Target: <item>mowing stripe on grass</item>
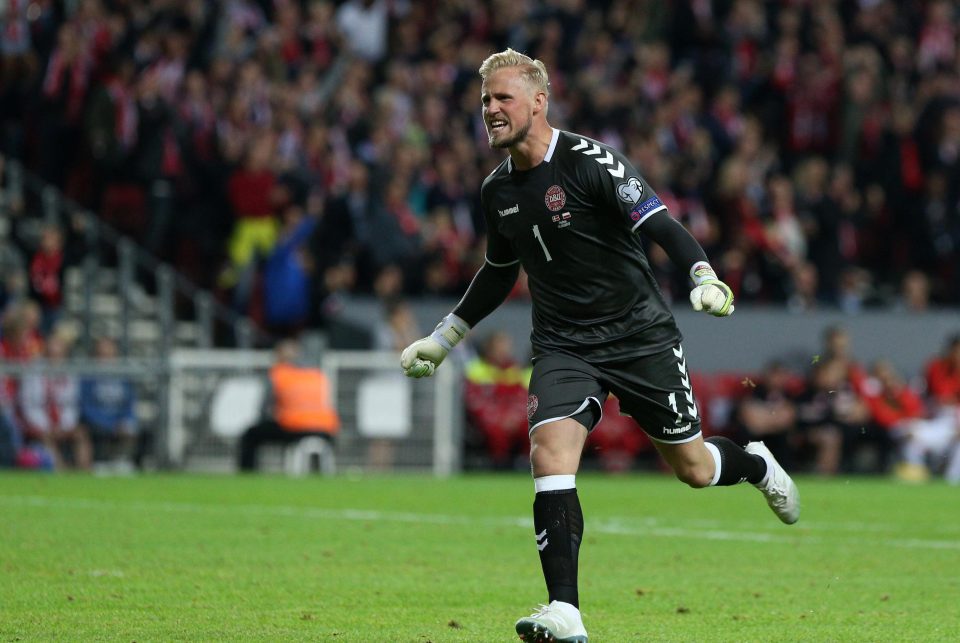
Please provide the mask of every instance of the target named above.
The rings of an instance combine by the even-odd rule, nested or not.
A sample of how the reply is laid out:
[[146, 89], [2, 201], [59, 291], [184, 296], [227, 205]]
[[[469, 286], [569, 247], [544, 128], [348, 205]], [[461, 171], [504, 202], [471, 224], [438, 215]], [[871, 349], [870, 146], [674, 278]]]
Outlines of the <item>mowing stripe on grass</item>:
[[[532, 520], [528, 517], [489, 517], [479, 518], [453, 514], [439, 514], [352, 509], [328, 509], [280, 505], [217, 505], [177, 502], [120, 502], [86, 498], [61, 498], [41, 496], [0, 496], [0, 505], [65, 509], [83, 509], [100, 510], [123, 509], [154, 512], [211, 514], [253, 513], [281, 517], [354, 521], [372, 521], [419, 524], [459, 525], [479, 527], [512, 527], [532, 529]], [[816, 544], [826, 542], [840, 542], [862, 546], [868, 539], [876, 545], [907, 549], [960, 550], [960, 539], [946, 540], [915, 538], [865, 538], [865, 532], [871, 531], [875, 534], [901, 530], [897, 525], [873, 525], [873, 530], [863, 529], [856, 538], [812, 535], [810, 526], [804, 525], [792, 529], [790, 533], [757, 532], [754, 526], [749, 532], [718, 528], [719, 524], [712, 521], [682, 526], [665, 526], [655, 518], [615, 518], [593, 519], [588, 527], [593, 533], [637, 537], [683, 538], [739, 542]], [[816, 529], [830, 531], [831, 523], [816, 523]], [[849, 531], [849, 525], [837, 524], [838, 531]]]

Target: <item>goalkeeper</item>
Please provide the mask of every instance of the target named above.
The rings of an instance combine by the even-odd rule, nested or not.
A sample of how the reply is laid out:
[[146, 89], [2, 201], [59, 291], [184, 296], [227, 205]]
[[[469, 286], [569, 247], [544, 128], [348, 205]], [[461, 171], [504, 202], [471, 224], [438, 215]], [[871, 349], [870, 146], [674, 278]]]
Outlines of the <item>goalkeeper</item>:
[[695, 488], [732, 485], [747, 481], [758, 487], [775, 513], [787, 524], [799, 518], [799, 498], [793, 482], [760, 441], [742, 447], [723, 437], [702, 438], [699, 417], [677, 325], [654, 280], [642, 244], [641, 235], [657, 243], [690, 278], [692, 308], [723, 318], [734, 312], [733, 295], [711, 267], [701, 246], [668, 212], [666, 207], [629, 161], [613, 148], [580, 135], [552, 128], [547, 121], [549, 86], [545, 65], [509, 49], [486, 58], [480, 68], [482, 113], [491, 147], [508, 151], [507, 157], [481, 184], [481, 203], [487, 227], [486, 259], [460, 302], [431, 334], [404, 349], [400, 364], [408, 377], [428, 377], [471, 329], [506, 299], [522, 266], [528, 274], [533, 307], [533, 370], [527, 406], [535, 496], [533, 507], [536, 542], [549, 597], [547, 606], [516, 623], [517, 632], [524, 641], [587, 641], [579, 610], [577, 562], [584, 524], [575, 481], [585, 439], [601, 419], [602, 402], [611, 392], [619, 398], [622, 411], [636, 418], [680, 480]]

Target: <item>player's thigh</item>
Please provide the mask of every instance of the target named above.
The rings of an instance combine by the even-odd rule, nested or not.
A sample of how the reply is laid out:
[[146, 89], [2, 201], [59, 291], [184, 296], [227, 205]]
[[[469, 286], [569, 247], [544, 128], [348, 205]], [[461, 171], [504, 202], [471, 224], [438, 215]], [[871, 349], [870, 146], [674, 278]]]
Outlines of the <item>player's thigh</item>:
[[590, 431], [599, 420], [603, 402], [606, 398], [607, 392], [600, 382], [600, 373], [595, 367], [578, 358], [564, 354], [552, 354], [535, 359], [530, 382], [527, 409], [529, 429], [531, 436], [541, 427], [565, 418], [575, 418]]
[[600, 421], [602, 404], [608, 394], [599, 381], [599, 372], [589, 364], [572, 356], [558, 354], [541, 357], [535, 361], [530, 383], [527, 409], [531, 446], [531, 457], [535, 475], [552, 475], [541, 470], [557, 466], [568, 469], [571, 462], [578, 463], [587, 434]]
[[587, 428], [575, 418], [564, 418], [543, 424], [531, 434], [530, 461], [534, 477], [574, 474], [578, 471], [581, 456], [588, 434]]
[[[622, 362], [604, 364], [600, 366], [604, 384], [619, 398], [621, 411], [633, 417], [656, 444], [679, 445], [694, 441], [701, 436], [700, 425], [700, 412], [693, 391], [682, 347], [678, 345], [657, 353]], [[685, 454], [688, 449], [680, 449], [678, 453]]]

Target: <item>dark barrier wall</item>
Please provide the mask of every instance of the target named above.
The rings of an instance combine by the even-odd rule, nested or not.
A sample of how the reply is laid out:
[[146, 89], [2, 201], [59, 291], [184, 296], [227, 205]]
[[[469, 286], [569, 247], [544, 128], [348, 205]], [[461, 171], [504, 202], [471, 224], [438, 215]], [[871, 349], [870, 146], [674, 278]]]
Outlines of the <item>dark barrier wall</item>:
[[[675, 313], [684, 338], [684, 345], [690, 368], [703, 372], [728, 371], [757, 371], [771, 358], [785, 358], [791, 367], [803, 370], [820, 353], [822, 330], [832, 325], [841, 325], [847, 329], [851, 337], [853, 355], [865, 364], [882, 357], [890, 358], [907, 377], [920, 374], [926, 361], [942, 350], [948, 336], [960, 332], [960, 311], [948, 310], [915, 314], [900, 312], [867, 312], [851, 315], [834, 312], [792, 313], [779, 309], [738, 307], [731, 318], [714, 318], [685, 309], [676, 309]], [[495, 329], [505, 329], [513, 335], [518, 349], [526, 354], [529, 349], [530, 309], [527, 303], [507, 303], [478, 325], [470, 337], [477, 338]], [[351, 299], [344, 308], [344, 318], [372, 329], [382, 315], [378, 303], [371, 299]], [[424, 335], [455, 305], [456, 301], [417, 301], [413, 305]]]

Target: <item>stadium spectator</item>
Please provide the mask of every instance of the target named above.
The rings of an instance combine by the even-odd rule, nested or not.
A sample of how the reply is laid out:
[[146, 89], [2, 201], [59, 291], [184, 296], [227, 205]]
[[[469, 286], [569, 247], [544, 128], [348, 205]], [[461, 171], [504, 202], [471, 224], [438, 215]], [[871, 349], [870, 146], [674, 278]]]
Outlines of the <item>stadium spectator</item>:
[[316, 257], [321, 274], [348, 259], [358, 279], [369, 283], [376, 268], [372, 259], [371, 246], [375, 245], [375, 222], [380, 205], [378, 192], [370, 183], [368, 167], [359, 161], [352, 161], [342, 183], [328, 194], [323, 209], [323, 218], [311, 242], [311, 253]]
[[184, 174], [182, 145], [177, 136], [178, 121], [173, 106], [169, 103], [168, 90], [159, 68], [151, 66], [137, 78], [137, 117], [138, 124], [136, 146], [131, 152], [133, 169], [145, 195], [145, 206], [147, 217], [144, 244], [150, 252], [165, 259], [171, 257], [174, 240], [174, 227], [179, 194]]
[[279, 336], [293, 336], [305, 327], [310, 318], [310, 296], [313, 265], [310, 257], [306, 250], [306, 245], [318, 222], [315, 216], [306, 214], [300, 204], [290, 203], [282, 210], [282, 225], [277, 243], [265, 258], [263, 273], [263, 283], [264, 319], [268, 330]]
[[348, 0], [337, 9], [336, 22], [345, 43], [352, 53], [369, 62], [377, 62], [383, 59], [387, 53], [388, 33], [388, 20], [390, 16], [391, 6], [395, 8], [403, 3], [380, 0]]
[[960, 405], [960, 333], [949, 338], [943, 353], [939, 356], [929, 361], [925, 368], [925, 374], [928, 392], [936, 406], [953, 406]]
[[503, 331], [494, 331], [481, 341], [477, 355], [465, 365], [465, 393], [464, 398], [468, 423], [480, 435], [484, 451], [495, 469], [512, 469], [517, 456], [526, 459], [528, 448], [527, 388], [532, 369], [520, 365], [510, 334]]
[[850, 456], [850, 452], [844, 450], [844, 445], [852, 443], [860, 430], [869, 419], [869, 411], [849, 379], [847, 373], [848, 364], [840, 358], [819, 359], [813, 366], [806, 389], [797, 399], [797, 419], [803, 446], [813, 452], [813, 468], [816, 473], [827, 476], [837, 474]]
[[887, 472], [891, 453], [895, 442], [910, 441], [908, 425], [912, 420], [924, 417], [926, 412], [924, 401], [919, 394], [908, 385], [892, 363], [887, 360], [878, 360], [874, 365], [864, 387], [864, 400], [870, 412], [872, 423], [870, 435], [878, 450], [877, 472]]
[[56, 46], [45, 61], [40, 92], [40, 110], [42, 114], [38, 135], [39, 143], [40, 174], [43, 178], [61, 186], [77, 183], [75, 177], [81, 166], [76, 164], [83, 115], [86, 99], [95, 70], [95, 60], [93, 56], [94, 38], [92, 34], [84, 32], [76, 22], [66, 22], [59, 27]]
[[951, 484], [960, 484], [960, 419], [954, 414], [944, 413], [934, 418], [913, 420], [905, 423], [900, 436], [902, 465], [898, 470], [898, 476], [909, 481], [918, 481], [927, 479], [931, 468], [938, 470], [942, 469], [945, 480]]
[[28, 296], [29, 288], [29, 280], [22, 252], [13, 244], [4, 239], [0, 239], [0, 317], [2, 317], [10, 307], [23, 300]]
[[802, 379], [795, 375], [780, 360], [768, 363], [761, 374], [754, 380], [747, 377], [744, 397], [738, 402], [735, 414], [738, 427], [748, 441], [762, 440], [774, 454], [778, 461], [785, 463], [789, 467], [795, 465], [795, 433], [798, 412], [796, 399], [803, 385]]
[[[429, 3], [382, 0], [321, 0], [304, 4], [231, 0], [198, 12], [187, 2], [130, 8], [116, 3], [8, 3], [0, 73], [0, 151], [12, 156], [199, 281], [212, 285], [236, 243], [229, 233], [237, 213], [229, 179], [245, 169], [244, 153], [261, 140], [274, 140], [263, 161], [279, 185], [289, 176], [305, 177], [310, 186], [306, 211], [322, 215], [310, 241], [312, 275], [309, 325], [328, 325], [350, 294], [371, 292], [383, 267], [396, 262], [403, 274], [403, 296], [458, 294], [483, 262], [485, 248], [475, 187], [497, 162], [481, 143], [486, 135], [476, 109], [480, 89], [473, 73], [483, 58], [506, 41], [554, 65], [551, 111], [566, 126], [620, 147], [710, 255], [742, 303], [786, 305], [792, 310], [859, 310], [875, 304], [916, 311], [960, 304], [958, 212], [955, 175], [960, 164], [956, 8], [952, 3], [789, 3], [773, 11], [757, 2], [666, 3], [654, 8], [621, 2]], [[249, 262], [247, 272], [227, 271], [221, 289], [246, 311], [300, 318], [303, 299], [272, 299], [263, 263]], [[32, 281], [1, 257], [0, 309], [17, 306]], [[684, 280], [663, 252], [650, 248], [650, 264], [667, 298], [684, 296]], [[33, 232], [7, 237], [30, 260]], [[281, 188], [267, 209], [275, 219], [285, 200]], [[522, 275], [511, 297], [529, 299]], [[25, 205], [8, 203], [15, 228]], [[388, 223], [405, 233], [380, 235]]]
[[822, 351], [817, 359], [827, 361], [835, 361], [843, 371], [851, 388], [859, 393], [862, 389], [867, 374], [865, 369], [853, 356], [851, 346], [852, 341], [849, 331], [841, 325], [832, 325], [825, 328], [822, 334]]
[[[59, 373], [53, 372], [30, 372], [22, 377], [17, 395], [19, 418], [27, 444], [40, 444], [52, 458], [56, 471], [71, 468], [90, 470], [92, 462], [92, 449], [89, 434], [79, 421], [79, 383], [75, 375]], [[71, 341], [63, 331], [56, 331], [48, 337], [45, 348], [46, 363], [44, 369], [55, 369], [63, 364], [71, 349]]]
[[[114, 375], [99, 374], [81, 377], [79, 398], [80, 422], [90, 436], [94, 451], [93, 462], [123, 463], [128, 465], [133, 461], [138, 431], [138, 423], [135, 409], [136, 393], [133, 384], [128, 378]], [[96, 340], [94, 347], [94, 357], [97, 364], [107, 367], [115, 363], [119, 354], [118, 346], [112, 338], [102, 337]]]
[[39, 356], [43, 349], [43, 338], [40, 332], [40, 327], [41, 314], [39, 305], [34, 301], [27, 299], [21, 299], [8, 306], [4, 313], [2, 333], [0, 331], [0, 357], [7, 361], [27, 362]]
[[804, 261], [790, 271], [788, 290], [789, 294], [786, 304], [788, 309], [793, 312], [805, 312], [817, 309], [819, 305], [819, 300], [817, 295], [819, 279], [816, 266], [812, 262]]
[[241, 471], [253, 471], [257, 469], [257, 454], [261, 445], [269, 443], [288, 444], [299, 440], [306, 436], [318, 436], [332, 442], [340, 426], [340, 419], [334, 407], [328, 378], [320, 369], [298, 365], [300, 346], [295, 340], [286, 339], [278, 342], [275, 351], [275, 361], [268, 374], [268, 393], [262, 420], [245, 431], [239, 442], [239, 466]]
[[[553, 107], [568, 127], [622, 147], [712, 256], [724, 257], [723, 267], [741, 302], [784, 303], [803, 308], [841, 304], [840, 277], [851, 266], [872, 275], [869, 302], [877, 293], [890, 303], [901, 274], [916, 267], [930, 279], [934, 302], [958, 304], [956, 217], [949, 179], [956, 166], [960, 126], [956, 84], [953, 10], [949, 2], [843, 6], [802, 3], [765, 11], [758, 3], [671, 3], [656, 10], [625, 11], [625, 3], [477, 3], [473, 6], [363, 0], [268, 4], [237, 0], [197, 14], [181, 2], [132, 13], [109, 3], [78, 3], [53, 12], [41, 4], [37, 21], [14, 21], [4, 45], [3, 145], [24, 157], [29, 167], [121, 225], [148, 213], [145, 244], [201, 277], [238, 244], [217, 233], [234, 215], [228, 179], [241, 163], [244, 150], [263, 136], [277, 139], [266, 164], [275, 172], [310, 175], [318, 199], [337, 200], [356, 162], [366, 167], [375, 223], [389, 210], [408, 229], [411, 215], [422, 223], [437, 206], [448, 211], [463, 243], [441, 259], [429, 247], [431, 236], [405, 238], [404, 255], [421, 259], [404, 267], [409, 294], [454, 292], [441, 267], [457, 263], [454, 282], [473, 273], [470, 257], [482, 252], [476, 193], [471, 187], [493, 166], [493, 156], [470, 145], [483, 135], [474, 107], [479, 91], [472, 72], [486, 54], [504, 42], [532, 51], [556, 67]], [[359, 278], [350, 290], [367, 292], [383, 258], [397, 249], [372, 243], [361, 227], [339, 226], [337, 245], [354, 249], [327, 255], [318, 275], [348, 255]], [[806, 295], [815, 274], [818, 302]], [[863, 305], [855, 287], [846, 305]]]
[[234, 218], [233, 229], [229, 242], [230, 272], [224, 277], [230, 285], [236, 286], [234, 301], [236, 306], [243, 311], [248, 305], [254, 283], [256, 262], [269, 254], [276, 244], [279, 227], [276, 211], [284, 198], [284, 189], [278, 184], [277, 177], [272, 168], [275, 140], [271, 133], [262, 133], [251, 141], [245, 153], [243, 165], [230, 176], [227, 186], [227, 191]]
[[374, 338], [374, 349], [379, 350], [398, 352], [422, 335], [412, 308], [409, 302], [395, 294], [381, 299], [382, 313], [383, 318], [381, 323], [377, 325], [377, 331]]
[[900, 291], [896, 307], [902, 310], [915, 313], [922, 313], [930, 309], [931, 286], [929, 277], [920, 270], [911, 270], [903, 275], [900, 284]]
[[[42, 340], [32, 326], [32, 315], [28, 309], [37, 307], [36, 303], [24, 298], [9, 304], [3, 311], [0, 320], [0, 361], [11, 363], [26, 364], [38, 357], [43, 347]], [[0, 410], [4, 413], [8, 426], [11, 448], [15, 448], [18, 456], [29, 457], [39, 467], [41, 453], [36, 453], [34, 458], [29, 451], [23, 447], [23, 432], [19, 409], [20, 377], [0, 375]], [[52, 469], [52, 460], [47, 463]]]
[[912, 400], [912, 407], [904, 403], [899, 407], [901, 416], [892, 427], [892, 436], [898, 447], [900, 460], [895, 469], [896, 476], [909, 481], [922, 481], [928, 479], [932, 471], [938, 471], [942, 469], [945, 479], [952, 484], [960, 484], [960, 404], [938, 404], [934, 406], [932, 415], [928, 417], [921, 415], [922, 405], [917, 409], [918, 401]]
[[41, 233], [39, 246], [30, 261], [29, 276], [32, 294], [40, 304], [42, 312], [41, 333], [45, 334], [51, 331], [60, 317], [63, 300], [63, 272], [65, 267], [64, 244], [63, 234], [58, 226], [44, 226]]

